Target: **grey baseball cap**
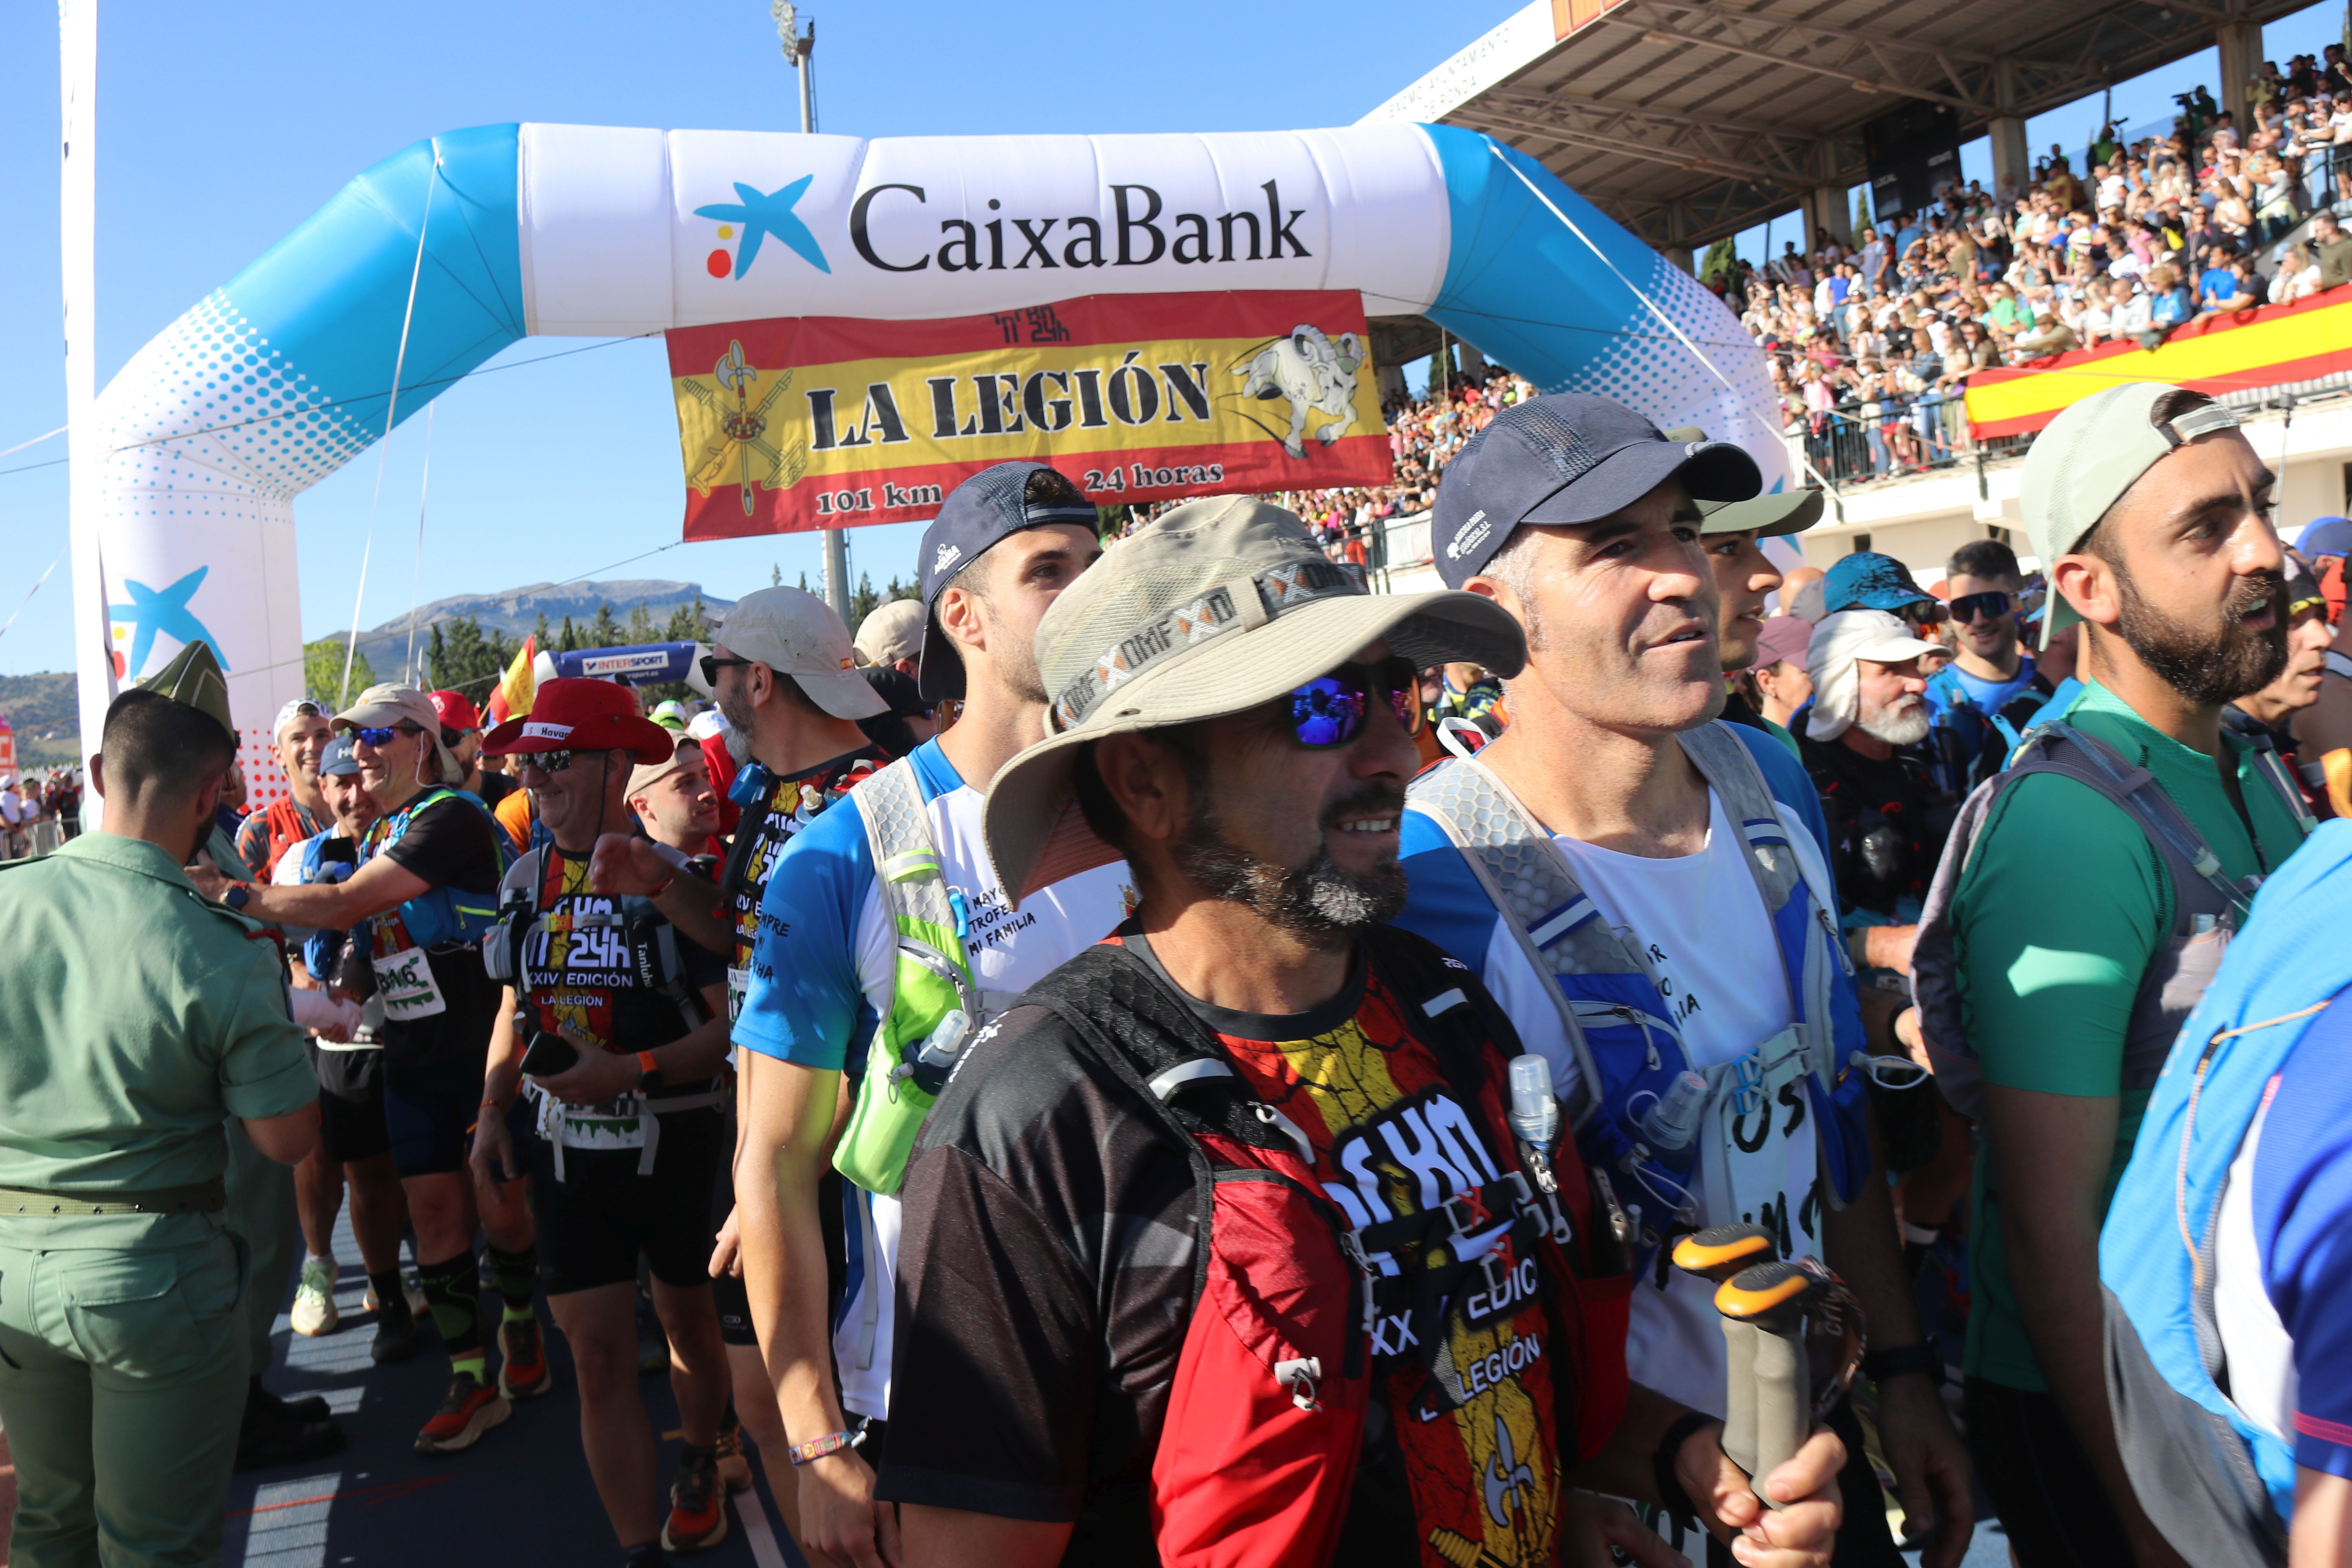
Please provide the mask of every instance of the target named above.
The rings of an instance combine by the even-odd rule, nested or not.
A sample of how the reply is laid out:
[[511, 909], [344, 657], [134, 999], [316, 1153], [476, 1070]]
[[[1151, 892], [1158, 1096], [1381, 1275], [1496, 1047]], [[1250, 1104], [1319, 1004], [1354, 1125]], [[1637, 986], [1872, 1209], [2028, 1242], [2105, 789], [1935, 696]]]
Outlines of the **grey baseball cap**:
[[834, 717], [853, 721], [874, 717], [887, 707], [856, 671], [850, 636], [842, 620], [824, 600], [796, 587], [772, 586], [744, 595], [727, 615], [717, 633], [717, 641], [735, 656], [768, 665], [777, 675], [790, 677], [818, 707]]
[[1016, 755], [990, 782], [982, 816], [986, 846], [1000, 883], [1016, 903], [1029, 892], [1118, 856], [1087, 828], [1069, 781], [1078, 747], [1108, 735], [1168, 727], [1247, 711], [1328, 672], [1368, 644], [1383, 639], [1422, 668], [1451, 661], [1473, 661], [1508, 678], [1526, 664], [1526, 641], [1517, 622], [1492, 600], [1461, 591], [1377, 595], [1326, 557], [1296, 515], [1251, 497], [1218, 497], [1189, 502], [1108, 548], [1098, 562], [1061, 593], [1041, 620], [1034, 647], [1042, 685], [1049, 695], [1045, 740]]
[[[2027, 535], [2046, 575], [2060, 556], [2072, 552], [2107, 511], [2151, 466], [2181, 446], [2240, 426], [2236, 413], [2217, 404], [2205, 404], [2160, 423], [2155, 416], [2157, 404], [2168, 395], [2186, 390], [2162, 382], [2139, 382], [2107, 387], [2065, 408], [2038, 435], [2022, 468], [2021, 506]], [[2081, 618], [2054, 588], [2049, 595], [2039, 644], [2046, 648], [2053, 632]]]

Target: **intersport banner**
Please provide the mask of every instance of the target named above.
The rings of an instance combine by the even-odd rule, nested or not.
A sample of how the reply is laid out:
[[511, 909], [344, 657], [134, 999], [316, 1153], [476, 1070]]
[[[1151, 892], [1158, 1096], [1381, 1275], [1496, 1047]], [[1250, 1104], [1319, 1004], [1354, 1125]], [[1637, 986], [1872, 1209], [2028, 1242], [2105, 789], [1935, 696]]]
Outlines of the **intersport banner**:
[[1346, 289], [1099, 295], [954, 319], [913, 321], [812, 317], [673, 328], [667, 335], [687, 484], [685, 538], [698, 540], [929, 519], [961, 479], [1010, 458], [1049, 460], [1104, 505], [1231, 492], [1387, 483], [1392, 468], [1359, 290]]

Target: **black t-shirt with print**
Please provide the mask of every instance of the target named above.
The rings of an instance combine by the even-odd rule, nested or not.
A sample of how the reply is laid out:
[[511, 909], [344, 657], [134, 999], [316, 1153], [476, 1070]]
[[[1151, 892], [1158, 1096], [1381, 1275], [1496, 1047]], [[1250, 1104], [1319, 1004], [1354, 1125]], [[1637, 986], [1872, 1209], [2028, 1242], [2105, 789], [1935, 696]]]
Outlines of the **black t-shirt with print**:
[[887, 763], [887, 754], [871, 743], [790, 777], [772, 777], [755, 801], [744, 805], [722, 875], [722, 916], [734, 932], [729, 984], [730, 1013], [739, 1006], [744, 977], [749, 973], [766, 881], [789, 840], [843, 794]]
[[[975, 1040], [925, 1126], [903, 1188], [890, 1427], [877, 1497], [1013, 1518], [1076, 1523], [1064, 1566], [1154, 1563], [1149, 1510], [1150, 1479], [1189, 1321], [1201, 1237], [1191, 1150], [1055, 1011], [1017, 1005]], [[1454, 1560], [1510, 1565], [1552, 1561], [1561, 1486], [1554, 1323], [1538, 1292], [1479, 1321], [1453, 1324], [1457, 1365], [1504, 1368], [1445, 1416], [1412, 1419], [1428, 1376], [1409, 1338], [1384, 1320], [1373, 1336], [1373, 1406], [1338, 1560], [1355, 1568], [1442, 1568]], [[1235, 1013], [1184, 997], [1257, 1095], [1304, 1131], [1317, 1177], [1357, 1224], [1472, 1190], [1515, 1162], [1501, 1119], [1501, 1055], [1494, 1056], [1477, 1104], [1462, 1107], [1405, 1001], [1360, 958], [1340, 994], [1309, 1013], [1282, 1018]], [[1167, 981], [1133, 921], [1115, 938]], [[1509, 1479], [1499, 1518], [1487, 1469]]]
[[[446, 888], [481, 896], [478, 901], [494, 906], [500, 875], [497, 831], [485, 811], [472, 800], [451, 795], [417, 809], [397, 838], [387, 843], [389, 828], [400, 814], [379, 822], [370, 834], [371, 849], [436, 889]], [[502, 990], [488, 978], [478, 942], [426, 949], [424, 958], [444, 1005], [441, 1011], [426, 1016], [387, 1019], [382, 1032], [388, 1058], [418, 1064], [469, 1055], [486, 1055]], [[381, 963], [414, 945], [397, 910], [371, 921], [372, 956]]]

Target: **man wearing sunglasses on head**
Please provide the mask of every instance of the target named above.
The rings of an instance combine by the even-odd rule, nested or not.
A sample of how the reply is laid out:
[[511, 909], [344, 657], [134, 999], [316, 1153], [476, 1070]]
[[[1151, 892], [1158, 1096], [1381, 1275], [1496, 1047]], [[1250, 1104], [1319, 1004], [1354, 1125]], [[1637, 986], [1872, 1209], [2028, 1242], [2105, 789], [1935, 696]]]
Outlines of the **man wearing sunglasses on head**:
[[2021, 646], [2021, 626], [2023, 578], [2012, 550], [1996, 539], [1972, 541], [1955, 552], [1947, 564], [1950, 619], [1958, 657], [1928, 679], [1926, 693], [1940, 779], [1948, 789], [1963, 795], [1999, 771], [2053, 689]]
[[[1598, 396], [1554, 394], [1505, 410], [1447, 466], [1432, 531], [1443, 579], [1496, 604], [1527, 630], [1528, 664], [1506, 688], [1514, 723], [1492, 747], [1423, 773], [1409, 793], [1402, 843], [1412, 891], [1402, 923], [1471, 963], [1552, 1072], [1587, 1163], [1610, 1171], [1625, 1204], [1642, 1207], [1628, 1353], [1629, 1375], [1696, 1409], [1727, 1410], [1727, 1348], [1709, 1282], [1665, 1263], [1675, 1236], [1741, 1221], [1769, 1227], [1781, 1258], [1820, 1256], [1847, 1279], [1866, 1311], [1884, 1444], [1914, 1530], [1936, 1531], [1928, 1568], [1954, 1568], [1967, 1549], [1971, 1520], [1967, 1461], [1935, 1394], [1940, 1362], [1922, 1342], [1886, 1195], [1867, 1137], [1864, 1040], [1851, 971], [1843, 963], [1820, 801], [1798, 760], [1764, 731], [1716, 721], [1725, 703], [1716, 585], [1699, 503], [1747, 501], [1760, 487], [1755, 461], [1731, 443], [1670, 440], [1630, 408]], [[1832, 1411], [1851, 1455], [1840, 1563], [1897, 1563], [1851, 1412]], [[1862, 585], [1843, 562], [1828, 577], [1833, 608]]]
[[[362, 847], [361, 866], [343, 882], [260, 887], [205, 872], [192, 873], [205, 894], [270, 925], [363, 929], [376, 995], [383, 1006], [382, 1089], [387, 1132], [407, 1201], [424, 1292], [453, 1367], [449, 1392], [415, 1439], [418, 1452], [441, 1454], [467, 1447], [509, 1415], [509, 1399], [543, 1394], [552, 1384], [532, 1305], [537, 1264], [532, 1223], [517, 1180], [478, 1188], [467, 1172], [468, 1133], [476, 1122], [499, 990], [486, 975], [479, 942], [494, 922], [506, 842], [479, 800], [457, 789], [466, 773], [439, 738], [439, 717], [425, 693], [413, 686], [371, 686], [334, 723], [352, 735], [362, 784], [381, 813]], [[486, 1230], [502, 1300], [501, 1371], [494, 1383], [488, 1374], [474, 1246], [477, 1230]]]
[[926, 1124], [907, 1173], [889, 1439], [877, 1494], [903, 1507], [906, 1568], [1246, 1562], [1406, 1568], [1605, 1561], [1602, 1539], [1653, 1547], [1624, 1512], [1570, 1493], [1570, 1482], [1654, 1499], [1664, 1477], [1726, 1531], [1745, 1531], [1750, 1564], [1821, 1563], [1835, 1522], [1836, 1441], [1819, 1434], [1768, 1483], [1786, 1509], [1770, 1515], [1724, 1471], [1710, 1424], [1622, 1383], [1623, 1260], [1571, 1148], [1551, 1177], [1548, 1101], [1522, 1131], [1507, 1118], [1512, 1027], [1467, 969], [1388, 922], [1404, 902], [1396, 835], [1423, 721], [1415, 669], [1462, 659], [1516, 673], [1525, 645], [1507, 615], [1468, 595], [1372, 595], [1326, 559], [1297, 517], [1249, 498], [1191, 501], [1121, 541], [1045, 615], [1035, 637], [1049, 734], [995, 775], [983, 809], [988, 858], [1021, 911], [1074, 869], [1126, 858], [1141, 898], [1134, 919], [1029, 990], [971, 1043]]
[[[863, 1445], [809, 1458], [798, 1456], [798, 1540], [806, 1551], [860, 1566], [895, 1556], [895, 1510], [873, 1505], [872, 1486], [888, 1417], [899, 1184], [905, 1158], [946, 1069], [924, 1063], [904, 1077], [897, 1070], [926, 1052], [947, 1060], [1020, 991], [1111, 931], [1126, 913], [1128, 876], [1122, 864], [1099, 865], [1041, 889], [1016, 912], [1000, 889], [981, 846], [982, 789], [1013, 755], [1043, 735], [1045, 698], [1031, 647], [1041, 616], [1100, 556], [1095, 507], [1068, 478], [1037, 461], [992, 465], [950, 491], [921, 542], [925, 616], [918, 680], [927, 700], [962, 700], [959, 723], [881, 771], [794, 842], [766, 887], [748, 996], [733, 1037], [743, 1049], [738, 1218], [745, 1283], [787, 1433], [796, 1446], [862, 1431]], [[828, 1321], [824, 1287], [824, 1232], [840, 1226], [848, 1266], [842, 1301]], [[836, 1168], [846, 1180], [837, 1202], [822, 1201], [822, 1179]], [[853, 1110], [835, 1142], [835, 1110], [845, 1085]]]

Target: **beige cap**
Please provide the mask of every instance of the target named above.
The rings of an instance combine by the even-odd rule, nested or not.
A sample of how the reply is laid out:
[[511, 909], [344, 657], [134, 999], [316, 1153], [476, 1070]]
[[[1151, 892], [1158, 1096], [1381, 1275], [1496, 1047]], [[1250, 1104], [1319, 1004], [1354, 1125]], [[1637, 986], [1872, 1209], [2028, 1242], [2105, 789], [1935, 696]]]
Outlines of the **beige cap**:
[[462, 784], [467, 770], [440, 740], [440, 718], [428, 695], [418, 687], [383, 682], [364, 689], [352, 707], [332, 719], [339, 733], [345, 729], [391, 727], [404, 722], [414, 724], [430, 738], [432, 748], [439, 762], [442, 784]]
[[[2150, 467], [2181, 445], [2240, 426], [2236, 413], [2217, 404], [2200, 405], [2161, 425], [2153, 418], [2158, 400], [2184, 389], [2164, 383], [2141, 382], [2106, 387], [2063, 409], [2035, 439], [2023, 467], [2020, 504], [2029, 539], [2047, 574], [2060, 556], [2071, 553], [2106, 512]], [[2053, 632], [2081, 618], [2055, 588], [2048, 596], [2040, 646], [2046, 647]]]
[[853, 647], [859, 664], [869, 667], [893, 667], [901, 659], [919, 658], [923, 644], [926, 616], [923, 605], [919, 601], [905, 599], [885, 602], [870, 612], [860, 625]]
[[634, 798], [663, 779], [677, 772], [690, 761], [705, 756], [698, 741], [680, 737], [671, 756], [657, 763], [641, 763], [635, 766], [628, 783], [625, 798]]
[[1466, 659], [1509, 678], [1526, 664], [1526, 644], [1518, 624], [1491, 600], [1459, 590], [1401, 595], [1370, 594], [1353, 575], [1327, 559], [1295, 514], [1251, 498], [1219, 497], [1188, 502], [1108, 548], [1100, 560], [1057, 597], [1040, 623], [1034, 650], [1042, 685], [1049, 696], [1045, 740], [1017, 755], [990, 783], [984, 808], [984, 837], [992, 865], [1016, 904], [1029, 892], [1117, 856], [1085, 826], [1068, 777], [1077, 747], [1110, 734], [1145, 731], [1243, 712], [1323, 674], [1382, 637], [1421, 668]]
[[733, 656], [767, 665], [779, 675], [790, 676], [820, 709], [835, 717], [856, 721], [887, 711], [887, 706], [857, 672], [850, 637], [840, 617], [821, 598], [795, 587], [773, 586], [747, 595], [728, 613], [716, 638]]

